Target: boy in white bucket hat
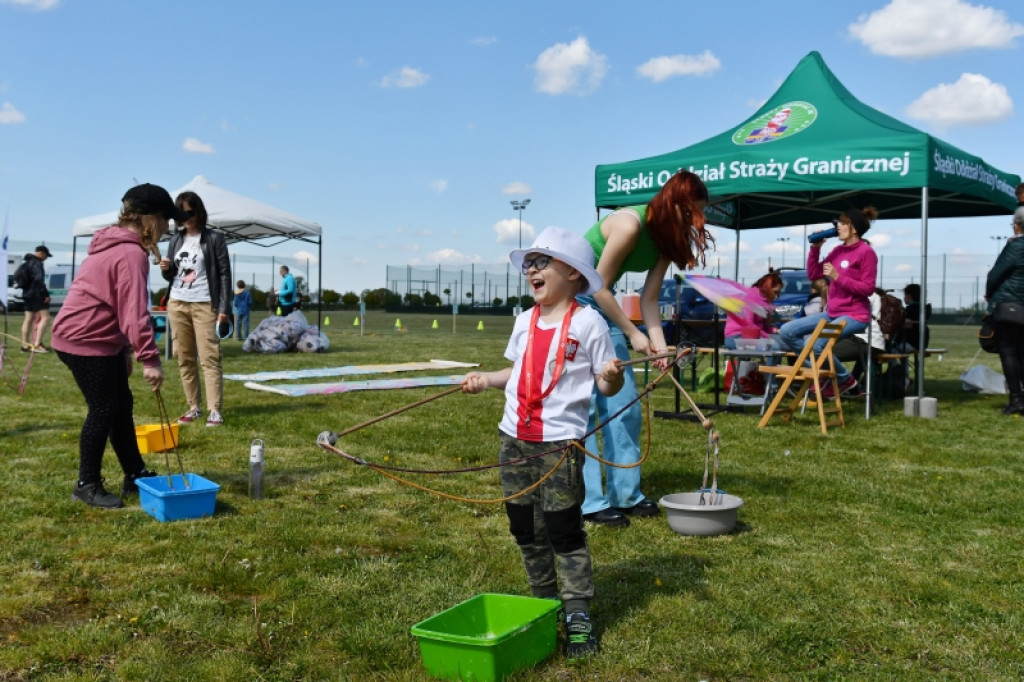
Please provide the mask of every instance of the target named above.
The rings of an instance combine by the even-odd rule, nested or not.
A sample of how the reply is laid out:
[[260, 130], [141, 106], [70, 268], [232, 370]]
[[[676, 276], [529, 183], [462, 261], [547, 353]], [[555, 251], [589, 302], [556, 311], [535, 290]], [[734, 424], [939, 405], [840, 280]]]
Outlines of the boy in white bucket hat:
[[566, 615], [567, 655], [571, 660], [596, 653], [597, 639], [590, 617], [590, 603], [594, 594], [591, 559], [583, 525], [583, 454], [577, 442], [586, 432], [593, 386], [604, 395], [614, 395], [623, 386], [623, 372], [616, 359], [607, 323], [594, 309], [577, 304], [576, 297], [602, 288], [602, 279], [594, 268], [594, 253], [582, 236], [560, 228], [549, 227], [540, 234], [530, 248], [511, 251], [510, 260], [526, 277], [537, 305], [518, 316], [504, 356], [514, 365], [496, 372], [469, 372], [462, 386], [465, 393], [480, 393], [489, 387], [504, 389], [506, 397], [503, 417], [499, 425], [501, 480], [510, 530], [520, 548], [533, 597], [561, 599]]

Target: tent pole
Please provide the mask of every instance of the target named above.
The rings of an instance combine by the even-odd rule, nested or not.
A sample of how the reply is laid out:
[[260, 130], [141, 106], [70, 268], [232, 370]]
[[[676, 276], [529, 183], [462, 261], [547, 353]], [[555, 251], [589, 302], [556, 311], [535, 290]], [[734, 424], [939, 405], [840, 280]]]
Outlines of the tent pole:
[[928, 186], [923, 186], [921, 195], [922, 211], [921, 236], [921, 296], [919, 302], [919, 332], [917, 362], [917, 393], [919, 400], [924, 397], [924, 384], [923, 379], [925, 367], [925, 353], [926, 311], [928, 296], [927, 288], [928, 222], [928, 209], [929, 197]]
[[734, 281], [739, 281], [739, 266], [740, 244], [739, 242], [740, 238], [740, 230], [738, 225], [734, 228], [735, 236], [735, 245], [734, 268], [733, 277]]
[[[318, 240], [318, 322], [317, 327], [322, 330], [322, 323], [321, 319], [322, 315], [323, 297], [322, 274], [322, 235]], [[307, 272], [308, 270], [308, 260], [307, 262]]]

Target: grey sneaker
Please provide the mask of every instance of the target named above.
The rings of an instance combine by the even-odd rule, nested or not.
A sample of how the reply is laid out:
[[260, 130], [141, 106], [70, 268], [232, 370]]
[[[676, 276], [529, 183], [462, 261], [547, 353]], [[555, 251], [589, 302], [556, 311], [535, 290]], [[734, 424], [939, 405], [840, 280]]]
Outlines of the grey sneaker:
[[223, 423], [223, 419], [218, 410], [212, 410], [209, 415], [205, 426], [212, 427], [221, 426]]
[[582, 659], [595, 654], [598, 650], [598, 642], [593, 626], [587, 613], [577, 611], [569, 614], [566, 619], [566, 655], [568, 659], [573, 660]]
[[140, 472], [133, 475], [125, 475], [121, 490], [121, 494], [126, 496], [131, 495], [138, 495], [139, 489], [135, 479], [159, 476], [156, 472], [144, 469]]
[[107, 509], [121, 508], [124, 505], [121, 499], [105, 490], [103, 483], [104, 479], [99, 480], [101, 481], [87, 484], [79, 484], [73, 492], [71, 497], [72, 501], [80, 501], [90, 506]]
[[177, 419], [178, 423], [183, 424], [187, 424], [197, 420], [202, 416], [202, 411], [198, 408], [191, 408], [184, 414]]

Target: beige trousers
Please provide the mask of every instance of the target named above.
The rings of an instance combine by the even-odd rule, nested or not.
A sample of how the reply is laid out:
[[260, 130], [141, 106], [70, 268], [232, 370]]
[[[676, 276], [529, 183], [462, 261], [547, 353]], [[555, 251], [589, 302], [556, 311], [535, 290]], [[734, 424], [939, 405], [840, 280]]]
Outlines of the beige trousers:
[[179, 371], [185, 396], [190, 406], [200, 407], [202, 397], [198, 377], [198, 364], [202, 365], [205, 382], [207, 410], [220, 412], [222, 407], [223, 387], [220, 341], [216, 334], [217, 314], [211, 307], [210, 302], [186, 302], [170, 299], [167, 305], [167, 312], [174, 354], [179, 366]]

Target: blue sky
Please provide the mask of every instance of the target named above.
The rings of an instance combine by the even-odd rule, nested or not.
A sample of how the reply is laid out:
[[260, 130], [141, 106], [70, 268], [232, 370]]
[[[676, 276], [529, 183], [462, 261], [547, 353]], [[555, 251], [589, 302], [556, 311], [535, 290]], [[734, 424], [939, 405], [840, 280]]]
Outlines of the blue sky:
[[[137, 180], [176, 189], [200, 173], [216, 184], [318, 222], [324, 229], [324, 286], [343, 292], [385, 286], [385, 266], [451, 267], [502, 264], [519, 241], [519, 224], [510, 200], [532, 199], [522, 216], [523, 244], [548, 225], [583, 231], [594, 221], [594, 166], [677, 150], [742, 123], [767, 99], [806, 53], [815, 50], [858, 99], [981, 157], [1003, 171], [1021, 174], [1024, 5], [1006, 0], [977, 5], [973, 0], [882, 0], [845, 2], [517, 2], [219, 2], [212, 0], [0, 0], [0, 210], [8, 211], [13, 252], [39, 242], [70, 245], [74, 219], [117, 209], [121, 194]], [[1010, 228], [1009, 217], [930, 221], [928, 279], [940, 274], [945, 253], [948, 277], [961, 299], [986, 272]], [[902, 286], [920, 272], [920, 221], [881, 221], [872, 232], [888, 287]], [[794, 265], [802, 261], [804, 226], [741, 233], [740, 277], [762, 275], [768, 263]], [[708, 262], [731, 276], [736, 248], [732, 231], [719, 231], [719, 251]], [[267, 249], [240, 246], [237, 253], [305, 259], [308, 247], [294, 242]]]

